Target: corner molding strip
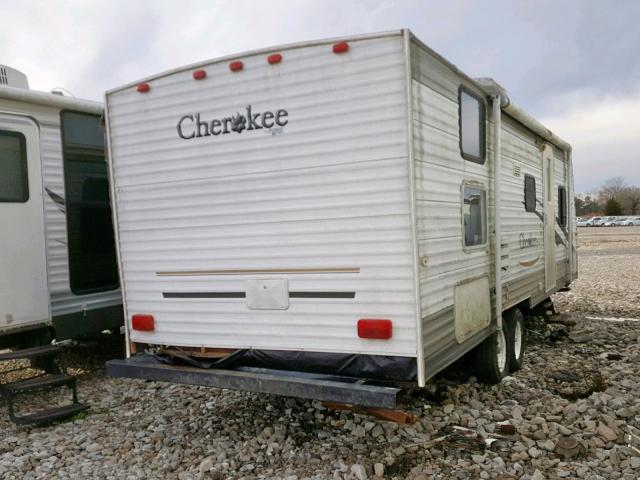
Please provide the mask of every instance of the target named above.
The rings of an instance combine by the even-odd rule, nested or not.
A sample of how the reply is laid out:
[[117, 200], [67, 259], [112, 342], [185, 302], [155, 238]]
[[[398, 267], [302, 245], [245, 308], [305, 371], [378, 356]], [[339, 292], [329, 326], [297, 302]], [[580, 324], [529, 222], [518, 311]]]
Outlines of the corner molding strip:
[[249, 275], [272, 274], [343, 274], [360, 273], [360, 267], [332, 267], [328, 268], [297, 268], [249, 269], [232, 269], [210, 270], [174, 271], [162, 271], [156, 272], [156, 276], [203, 276], [226, 275]]

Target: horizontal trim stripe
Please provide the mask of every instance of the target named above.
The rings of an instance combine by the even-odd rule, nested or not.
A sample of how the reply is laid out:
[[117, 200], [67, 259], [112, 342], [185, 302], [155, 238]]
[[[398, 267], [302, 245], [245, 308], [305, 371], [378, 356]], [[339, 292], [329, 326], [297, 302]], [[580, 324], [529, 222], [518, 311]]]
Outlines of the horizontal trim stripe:
[[[163, 298], [245, 298], [246, 296], [245, 292], [238, 291], [236, 292], [163, 292]], [[343, 291], [337, 291], [333, 292], [329, 291], [316, 292], [310, 291], [293, 291], [288, 293], [290, 298], [340, 298], [351, 299], [355, 298], [355, 292]]]
[[351, 298], [351, 299], [355, 298], [355, 292], [329, 292], [331, 291], [323, 292], [302, 292], [304, 291], [297, 292], [293, 291], [289, 293], [289, 297], [292, 298]]
[[279, 268], [269, 269], [231, 269], [215, 270], [171, 271], [164, 271], [156, 272], [156, 276], [201, 276], [224, 275], [245, 275], [268, 274], [321, 274], [344, 273], [360, 273], [360, 268], [344, 267], [335, 267], [331, 268], [299, 268], [283, 269]]
[[245, 292], [162, 292], [163, 298], [245, 298]]

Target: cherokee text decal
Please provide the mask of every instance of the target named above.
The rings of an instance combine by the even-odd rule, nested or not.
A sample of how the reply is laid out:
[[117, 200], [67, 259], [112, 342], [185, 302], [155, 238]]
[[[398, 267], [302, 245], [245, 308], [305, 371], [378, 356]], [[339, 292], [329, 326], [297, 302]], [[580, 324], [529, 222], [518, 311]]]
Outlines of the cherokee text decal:
[[177, 123], [177, 132], [179, 137], [183, 139], [190, 139], [208, 136], [215, 136], [235, 132], [239, 134], [246, 130], [270, 129], [274, 127], [283, 127], [288, 124], [288, 113], [285, 109], [280, 109], [274, 112], [267, 110], [263, 112], [253, 113], [251, 105], [247, 105], [245, 114], [237, 113], [233, 116], [218, 119], [208, 120], [201, 119], [200, 113], [184, 115]]

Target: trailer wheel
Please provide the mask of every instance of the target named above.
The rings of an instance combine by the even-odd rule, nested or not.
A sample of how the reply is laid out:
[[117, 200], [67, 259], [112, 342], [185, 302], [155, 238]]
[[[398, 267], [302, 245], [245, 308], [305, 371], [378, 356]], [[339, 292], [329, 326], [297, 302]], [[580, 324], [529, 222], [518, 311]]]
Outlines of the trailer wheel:
[[509, 369], [512, 373], [518, 371], [523, 365], [526, 346], [526, 333], [524, 317], [520, 309], [514, 308], [507, 313], [504, 317], [504, 324], [507, 336], [508, 358]]
[[509, 363], [507, 336], [505, 329], [500, 330], [502, 331], [497, 331], [485, 339], [475, 350], [476, 369], [479, 380], [488, 384], [498, 384], [507, 375]]

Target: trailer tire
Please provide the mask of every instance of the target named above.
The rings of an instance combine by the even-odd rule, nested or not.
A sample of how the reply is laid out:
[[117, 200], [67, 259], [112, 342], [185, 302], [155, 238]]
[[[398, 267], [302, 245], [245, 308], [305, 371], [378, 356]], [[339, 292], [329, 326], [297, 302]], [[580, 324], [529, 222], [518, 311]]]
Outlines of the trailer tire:
[[488, 337], [480, 344], [475, 349], [475, 357], [476, 369], [479, 380], [484, 383], [491, 384], [498, 384], [508, 373], [508, 367], [509, 365], [508, 358], [507, 335], [505, 329], [495, 332]]
[[507, 337], [508, 357], [508, 364], [510, 372], [516, 372], [523, 366], [526, 347], [526, 332], [524, 316], [519, 309], [515, 308], [508, 312], [503, 316], [504, 322], [503, 322]]

